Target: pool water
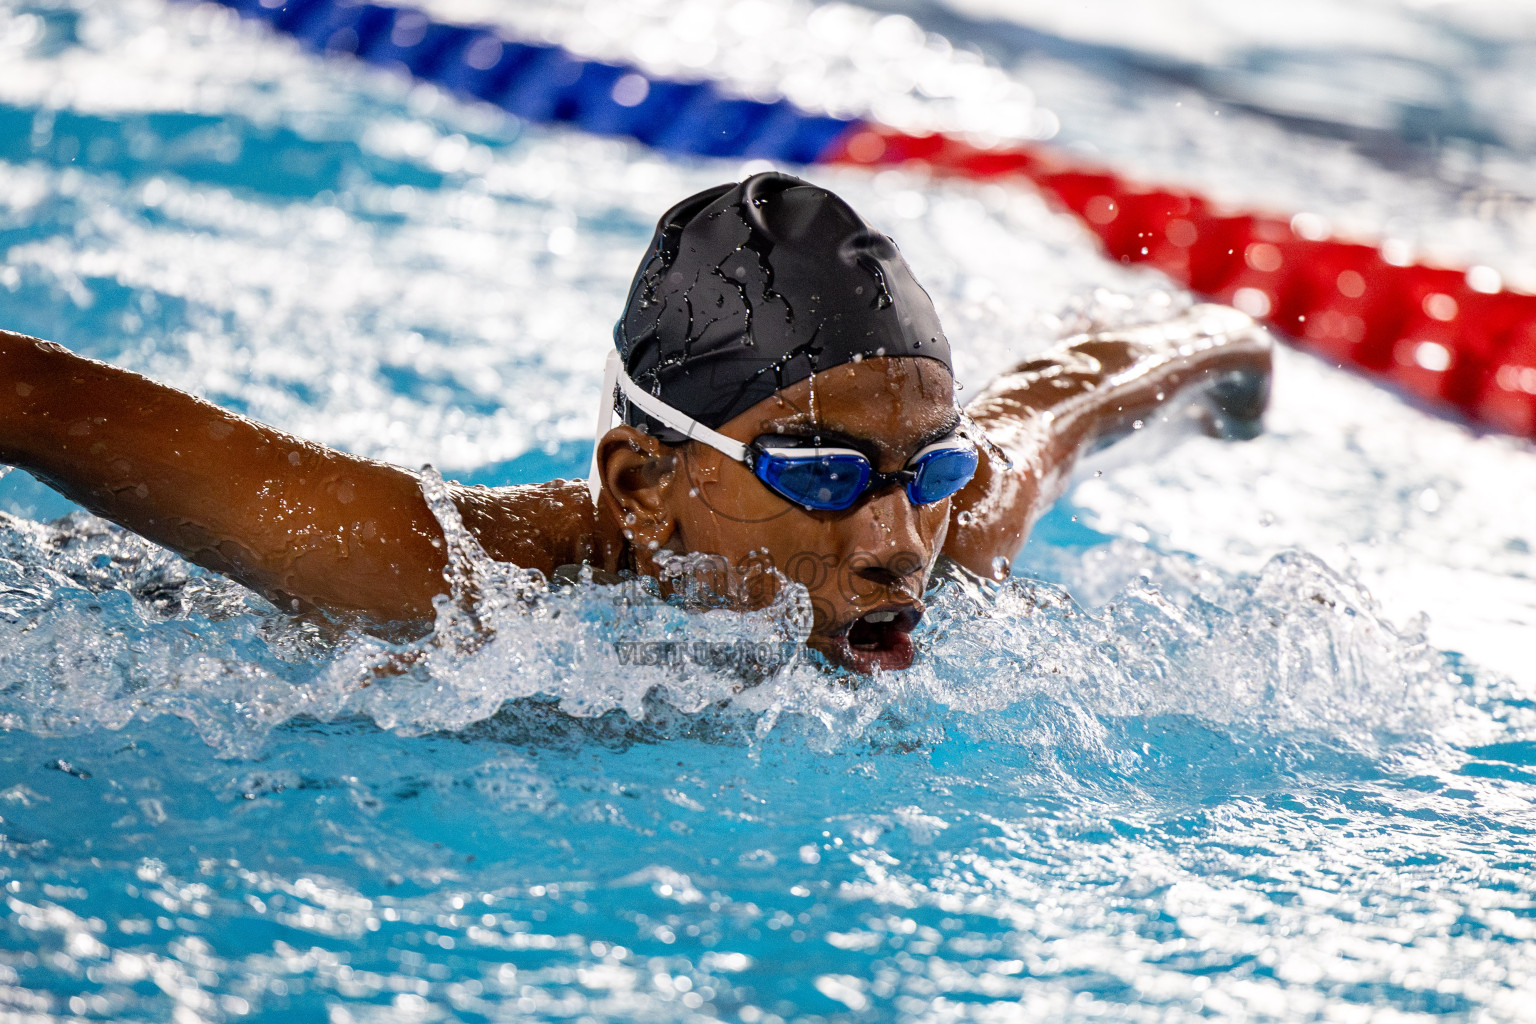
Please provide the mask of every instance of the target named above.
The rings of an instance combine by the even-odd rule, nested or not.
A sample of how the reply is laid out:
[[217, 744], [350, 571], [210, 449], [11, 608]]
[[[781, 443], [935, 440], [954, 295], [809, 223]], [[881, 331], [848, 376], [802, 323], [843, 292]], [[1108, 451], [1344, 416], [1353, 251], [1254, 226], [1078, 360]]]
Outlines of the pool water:
[[[294, 623], [242, 589], [81, 513], [17, 471], [0, 481], [0, 1017], [38, 1021], [839, 1020], [1522, 1020], [1536, 976], [1536, 674], [1536, 529], [1524, 511], [1536, 482], [1531, 445], [1437, 420], [1352, 376], [1282, 351], [1269, 433], [1239, 446], [1153, 428], [1090, 463], [999, 586], [940, 580], [912, 670], [843, 687], [802, 654], [796, 597], [749, 616], [670, 605], [642, 587], [557, 586], [479, 559], [439, 500], [439, 516], [490, 599], [476, 608], [445, 602], [434, 637], [405, 647]], [[742, 173], [740, 163], [667, 161], [621, 142], [528, 126], [377, 71], [317, 60], [208, 6], [54, 0], [0, 5], [0, 323], [142, 371], [304, 436], [363, 453], [464, 480], [503, 485], [583, 472], [602, 352], [653, 218], [681, 195]], [[1186, 92], [1149, 93], [1060, 61], [997, 67], [918, 29], [939, 7], [908, 6], [915, 21], [860, 7], [731, 3], [689, 61], [729, 63], [744, 88], [845, 89], [843, 100], [958, 124], [1007, 107], [1018, 130], [1115, 155], [1140, 125], [1142, 171], [1187, 175], [1381, 229], [1449, 240], [1516, 280], [1536, 250], [1505, 166], [1526, 160], [1515, 119], [1480, 180], [1453, 182], [1249, 115], [1192, 119]], [[1172, 316], [1192, 300], [1154, 276], [1105, 263], [1082, 231], [1025, 191], [838, 170], [816, 173], [892, 234], [936, 299], [970, 387], [1069, 330]], [[523, 29], [666, 64], [650, 32], [671, 7], [522, 5]], [[779, 653], [772, 666], [747, 672], [700, 657], [638, 665], [621, 644], [679, 641]], [[877, 26], [884, 50], [852, 60], [847, 39]], [[1379, 4], [1377, 15], [1411, 27], [1422, 6]], [[914, 67], [927, 60], [923, 89], [879, 61]], [[1464, 197], [1498, 185], [1506, 201], [1479, 207]]]

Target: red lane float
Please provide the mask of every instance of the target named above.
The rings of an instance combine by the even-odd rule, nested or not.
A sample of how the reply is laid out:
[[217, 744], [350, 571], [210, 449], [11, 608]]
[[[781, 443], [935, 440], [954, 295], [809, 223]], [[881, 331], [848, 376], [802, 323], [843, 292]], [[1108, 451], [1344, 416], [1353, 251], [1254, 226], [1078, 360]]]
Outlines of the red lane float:
[[847, 132], [817, 162], [872, 166], [910, 166], [974, 179], [1025, 178], [1074, 214], [1101, 239], [1109, 254], [1125, 263], [1148, 263], [1195, 291], [1264, 319], [1301, 347], [1341, 366], [1347, 365], [1490, 428], [1525, 437], [1536, 437], [1536, 296], [1503, 290], [1496, 274], [1484, 268], [1468, 272], [1393, 261], [1377, 247], [1329, 238], [1303, 215], [1293, 219], [1223, 209], [1191, 191], [1146, 187], [1036, 147], [983, 149], [943, 135], [912, 136], [865, 123]]

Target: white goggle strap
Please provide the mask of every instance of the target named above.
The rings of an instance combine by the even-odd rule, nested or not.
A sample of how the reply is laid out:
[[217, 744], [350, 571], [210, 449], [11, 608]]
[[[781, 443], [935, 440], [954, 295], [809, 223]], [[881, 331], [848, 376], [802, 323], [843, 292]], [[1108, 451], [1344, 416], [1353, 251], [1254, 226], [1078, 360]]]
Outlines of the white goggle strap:
[[621, 359], [616, 349], [610, 349], [605, 364], [596, 422], [593, 454], [589, 471], [588, 488], [595, 507], [602, 488], [602, 482], [598, 467], [598, 454], [602, 439], [611, 428], [614, 416], [615, 392], [618, 377], [622, 370]]
[[617, 349], [609, 353], [605, 369], [592, 465], [589, 477], [589, 489], [595, 504], [601, 491], [601, 481], [597, 465], [597, 450], [602, 438], [611, 427], [613, 414], [613, 392], [616, 385], [621, 390], [627, 400], [657, 421], [693, 440], [700, 441], [739, 463], [749, 464], [747, 446], [708, 427], [646, 392], [625, 373]]

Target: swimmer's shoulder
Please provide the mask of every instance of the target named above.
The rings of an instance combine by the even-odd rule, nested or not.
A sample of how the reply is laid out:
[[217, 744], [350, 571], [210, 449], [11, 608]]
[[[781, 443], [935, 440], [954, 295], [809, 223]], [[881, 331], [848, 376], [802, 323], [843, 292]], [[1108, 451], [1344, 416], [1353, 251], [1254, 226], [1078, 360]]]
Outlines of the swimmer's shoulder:
[[474, 535], [491, 558], [551, 574], [561, 565], [589, 563], [601, 567], [610, 562], [609, 544], [602, 535], [586, 481], [558, 479], [546, 482], [495, 487], [472, 485], [452, 485], [451, 494], [467, 529]]

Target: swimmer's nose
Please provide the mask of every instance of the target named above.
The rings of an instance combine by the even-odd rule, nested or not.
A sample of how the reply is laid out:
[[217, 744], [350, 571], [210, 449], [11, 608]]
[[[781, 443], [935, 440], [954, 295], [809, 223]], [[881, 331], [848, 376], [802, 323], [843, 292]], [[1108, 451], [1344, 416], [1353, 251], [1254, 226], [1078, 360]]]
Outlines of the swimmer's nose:
[[913, 566], [905, 572], [884, 566], [871, 566], [854, 569], [854, 575], [868, 582], [881, 586], [893, 588], [901, 588], [909, 577], [918, 571], [922, 566]]
[[900, 590], [910, 590], [926, 569], [931, 559], [934, 538], [925, 536], [921, 527], [921, 516], [900, 487], [894, 487], [874, 497], [855, 515], [846, 520], [844, 559], [852, 577], [875, 586]]

